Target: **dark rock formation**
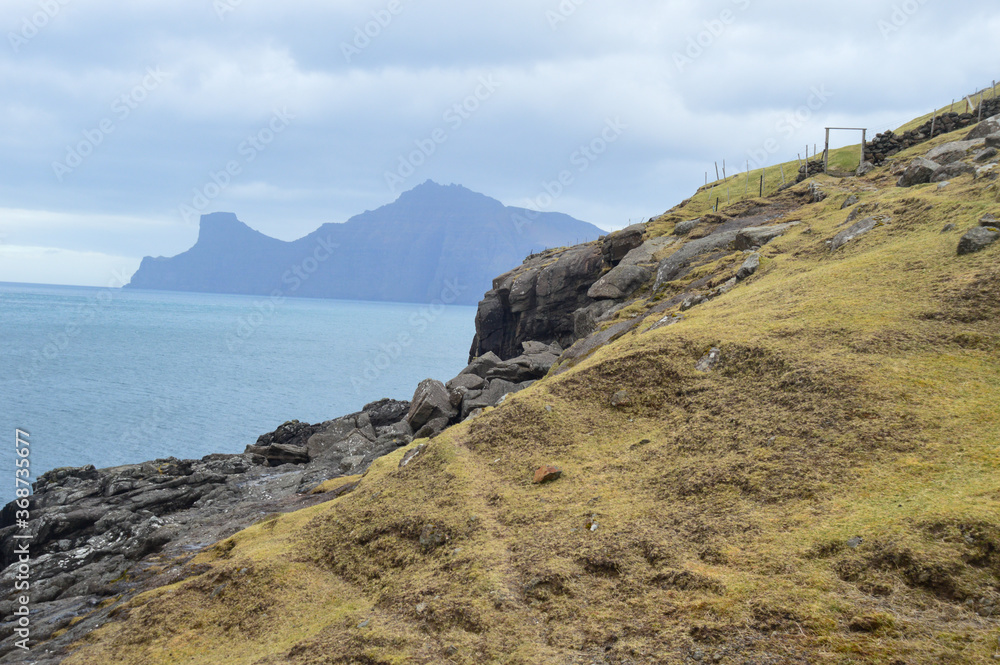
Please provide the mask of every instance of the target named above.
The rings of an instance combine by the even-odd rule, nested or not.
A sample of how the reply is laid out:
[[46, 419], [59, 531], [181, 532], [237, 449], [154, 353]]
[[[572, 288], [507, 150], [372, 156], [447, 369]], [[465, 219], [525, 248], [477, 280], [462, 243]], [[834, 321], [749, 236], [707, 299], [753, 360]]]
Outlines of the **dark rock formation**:
[[981, 251], [985, 249], [992, 244], [1000, 240], [1000, 231], [991, 227], [977, 226], [968, 231], [959, 242], [958, 249], [958, 255], [960, 256]]
[[835, 251], [849, 242], [869, 232], [883, 223], [874, 217], [868, 217], [857, 222], [847, 229], [836, 234], [830, 244], [831, 252]]
[[[866, 144], [865, 153], [865, 160], [876, 165], [882, 165], [887, 158], [911, 147], [929, 140], [934, 137], [976, 124], [978, 116], [970, 113], [957, 114], [953, 112], [943, 114], [917, 128], [898, 135], [891, 131], [879, 134], [870, 142]], [[970, 135], [967, 139], [976, 138]]]
[[939, 169], [941, 165], [923, 157], [918, 157], [912, 161], [898, 181], [896, 186], [903, 187], [910, 187], [915, 185], [928, 183], [935, 172]]
[[516, 265], [529, 253], [599, 238], [603, 232], [596, 227], [559, 213], [542, 213], [504, 206], [500, 202], [456, 185], [442, 186], [429, 181], [401, 195], [396, 202], [362, 214], [342, 224], [326, 224], [298, 241], [286, 242], [271, 238], [247, 227], [230, 212], [202, 216], [199, 240], [190, 250], [172, 258], [145, 258], [128, 286], [132, 288], [244, 294], [367, 300], [371, 301], [432, 302], [475, 304], [494, 276]]

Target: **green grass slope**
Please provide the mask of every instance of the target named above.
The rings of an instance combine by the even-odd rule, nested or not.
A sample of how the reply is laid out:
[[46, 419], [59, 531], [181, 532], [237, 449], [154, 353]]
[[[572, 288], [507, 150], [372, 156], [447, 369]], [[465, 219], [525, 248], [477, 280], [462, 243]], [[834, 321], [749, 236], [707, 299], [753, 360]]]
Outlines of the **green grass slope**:
[[[426, 447], [402, 468], [403, 450], [377, 461], [354, 491], [328, 503], [253, 526], [199, 557], [207, 572], [138, 597], [79, 647], [69, 664], [224, 663], [266, 665], [449, 663], [996, 663], [1000, 590], [1000, 243], [976, 255], [956, 256], [958, 237], [986, 212], [1000, 213], [995, 183], [963, 176], [941, 191], [934, 185], [898, 190], [888, 165], [860, 179], [815, 178], [831, 196], [819, 204], [792, 206], [798, 186], [777, 196], [803, 224], [762, 248], [762, 269], [730, 292], [686, 312], [679, 324], [648, 330], [663, 315], [649, 310], [686, 284], [676, 283], [620, 314], [647, 318], [638, 328], [559, 375], [552, 375], [477, 418], [408, 448]], [[850, 193], [887, 223], [832, 254], [826, 246], [848, 217], [840, 205]], [[652, 235], [670, 233], [675, 222], [707, 213], [707, 197], [698, 196], [650, 224]], [[684, 280], [712, 275], [711, 285], [728, 280], [744, 257], [734, 253]], [[564, 475], [553, 483], [534, 485], [531, 474], [543, 464], [559, 465]], [[722, 352], [716, 369], [701, 373], [694, 366], [713, 346]], [[921, 154], [951, 135], [897, 157]], [[612, 394], [625, 390], [627, 403], [612, 406]]]

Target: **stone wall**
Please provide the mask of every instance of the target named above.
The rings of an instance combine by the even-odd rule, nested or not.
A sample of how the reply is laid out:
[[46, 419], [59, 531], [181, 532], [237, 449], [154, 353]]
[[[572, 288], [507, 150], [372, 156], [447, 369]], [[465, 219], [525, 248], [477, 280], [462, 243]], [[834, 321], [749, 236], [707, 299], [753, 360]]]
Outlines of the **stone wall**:
[[[915, 145], [925, 142], [934, 137], [973, 125], [978, 122], [978, 110], [976, 114], [968, 113], [959, 114], [954, 112], [939, 115], [933, 123], [933, 136], [931, 135], [932, 127], [932, 121], [927, 122], [921, 126], [901, 134], [896, 134], [891, 131], [878, 134], [873, 140], [866, 144], [865, 160], [876, 165], [881, 165], [887, 158]], [[983, 119], [996, 113], [989, 110], [994, 106], [1000, 107], [1000, 100], [987, 100], [983, 105]]]

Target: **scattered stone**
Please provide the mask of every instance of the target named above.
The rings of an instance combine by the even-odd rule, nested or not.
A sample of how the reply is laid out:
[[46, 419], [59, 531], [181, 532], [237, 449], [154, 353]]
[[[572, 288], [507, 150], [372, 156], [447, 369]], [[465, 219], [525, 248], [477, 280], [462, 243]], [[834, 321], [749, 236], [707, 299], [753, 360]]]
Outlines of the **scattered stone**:
[[1000, 228], [1000, 221], [992, 213], [988, 213], [982, 217], [979, 222], [979, 226], [986, 227]]
[[975, 174], [976, 168], [963, 162], [953, 162], [940, 167], [931, 175], [930, 182], [945, 182], [966, 174]]
[[981, 140], [1000, 131], [1000, 116], [994, 116], [980, 122], [975, 128], [968, 133], [965, 140], [973, 140], [977, 139]]
[[736, 286], [738, 279], [734, 276], [728, 280], [723, 284], [713, 290], [712, 295], [713, 297], [717, 297], [725, 294], [732, 290]]
[[827, 194], [814, 182], [809, 184], [809, 194], [811, 203], [817, 203], [821, 202], [827, 198]]
[[450, 395], [444, 384], [434, 379], [425, 379], [418, 386], [414, 394], [406, 420], [413, 430], [418, 431], [431, 421], [442, 418], [448, 421], [457, 414], [455, 407], [451, 405]]
[[856, 176], [859, 177], [866, 175], [875, 169], [875, 167], [873, 163], [866, 161], [860, 165], [856, 171]]
[[926, 159], [930, 160], [939, 164], [944, 165], [964, 159], [967, 155], [967, 151], [982, 142], [973, 140], [974, 141], [958, 141], [946, 143], [936, 147], [930, 151], [925, 155]]
[[863, 537], [855, 536], [848, 540], [846, 544], [849, 548], [854, 549], [860, 546], [863, 542]]
[[588, 297], [598, 300], [619, 300], [629, 296], [652, 278], [651, 271], [641, 266], [620, 264], [605, 275], [592, 286], [587, 293]]
[[1000, 231], [992, 228], [979, 226], [972, 229], [965, 234], [958, 245], [958, 255], [960, 256], [977, 252], [987, 248], [990, 245], [1000, 239]]
[[721, 357], [721, 350], [718, 348], [712, 348], [705, 356], [700, 359], [696, 365], [696, 370], [702, 372], [708, 372], [715, 368]]
[[752, 253], [744, 262], [739, 269], [736, 276], [737, 280], [743, 280], [753, 275], [759, 269], [760, 263], [760, 255], [757, 253]]
[[998, 132], [986, 137], [985, 141], [985, 145], [987, 149], [995, 149], [1000, 148], [1000, 132]]
[[560, 478], [562, 474], [562, 470], [560, 468], [553, 466], [542, 466], [535, 471], [533, 481], [534, 484], [541, 484], [554, 481]]
[[833, 239], [831, 243], [831, 252], [835, 251], [849, 242], [869, 232], [883, 223], [882, 221], [873, 217], [869, 217], [857, 222], [847, 229], [837, 234]]
[[942, 228], [941, 233], [944, 233], [949, 232], [957, 228], [956, 224], [950, 223], [948, 224], [947, 224]]
[[997, 148], [991, 147], [979, 151], [976, 153], [974, 158], [976, 162], [985, 162], [997, 156], [1000, 152]]
[[646, 332], [648, 332], [672, 325], [683, 320], [683, 316], [679, 314], [674, 315], [669, 315], [665, 316], [651, 326]]
[[859, 197], [853, 194], [849, 196], [845, 200], [841, 207], [841, 210], [845, 209], [852, 206], [856, 204], [860, 201]]
[[760, 247], [782, 235], [790, 229], [801, 223], [797, 221], [769, 226], [755, 227], [748, 227], [741, 230], [737, 234], [734, 242], [736, 249], [743, 250], [748, 250]]
[[898, 181], [896, 186], [903, 187], [909, 187], [930, 182], [931, 177], [942, 165], [922, 157], [918, 157], [912, 161]]
[[686, 235], [696, 227], [703, 222], [700, 218], [692, 220], [677, 223], [672, 233], [677, 236], [681, 236]]
[[423, 526], [419, 538], [419, 544], [426, 550], [430, 550], [444, 545], [450, 539], [448, 534], [441, 526], [430, 523]]
[[602, 255], [605, 264], [614, 267], [631, 251], [643, 244], [643, 236], [645, 232], [645, 224], [639, 223], [610, 234], [604, 238], [602, 245]]
[[410, 464], [414, 460], [423, 453], [426, 448], [426, 444], [420, 444], [405, 453], [399, 464], [399, 468], [403, 468]]
[[951, 184], [950, 181], [944, 181], [937, 184], [937, 190], [941, 190], [946, 188]]
[[997, 174], [994, 170], [997, 165], [996, 161], [987, 165], [977, 168], [975, 178], [977, 179], [982, 178], [988, 180], [994, 180], [997, 178]]
[[611, 399], [611, 406], [616, 407], [620, 407], [627, 406], [631, 404], [630, 396], [627, 390], [622, 390], [615, 393], [614, 394]]
[[684, 300], [680, 307], [680, 311], [687, 311], [698, 305], [703, 303], [707, 301], [707, 298], [703, 295], [699, 294], [690, 297]]

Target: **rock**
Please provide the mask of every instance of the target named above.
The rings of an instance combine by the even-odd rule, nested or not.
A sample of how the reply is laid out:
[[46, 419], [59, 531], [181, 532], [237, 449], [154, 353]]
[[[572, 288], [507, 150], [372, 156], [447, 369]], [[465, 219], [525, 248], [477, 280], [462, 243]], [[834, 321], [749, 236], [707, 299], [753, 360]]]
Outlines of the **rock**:
[[486, 389], [476, 396], [469, 395], [462, 403], [462, 414], [463, 418], [475, 410], [495, 406], [505, 397], [509, 394], [518, 392], [531, 385], [533, 381], [517, 383], [498, 378], [490, 380]]
[[562, 470], [557, 467], [548, 465], [550, 466], [543, 466], [537, 469], [534, 474], [533, 481], [534, 484], [541, 484], [556, 481], [562, 476]]
[[988, 213], [979, 220], [979, 225], [983, 227], [989, 227], [1000, 228], [1000, 221], [992, 213]]
[[734, 242], [739, 231], [737, 229], [713, 233], [703, 238], [688, 241], [684, 246], [662, 260], [658, 266], [656, 281], [653, 288], [654, 293], [660, 289], [662, 285], [679, 277], [692, 260], [703, 255], [728, 248]]
[[712, 348], [706, 355], [699, 360], [695, 367], [697, 371], [704, 372], [710, 371], [716, 367], [721, 357], [721, 350], [718, 348]]
[[287, 444], [274, 444], [267, 448], [264, 454], [272, 466], [277, 466], [284, 463], [299, 464], [304, 464], [310, 462], [310, 457], [306, 446]]
[[860, 201], [859, 197], [853, 194], [848, 196], [842, 205], [841, 210], [845, 209], [852, 206], [856, 204]]
[[946, 188], [951, 184], [950, 181], [946, 180], [937, 184], [937, 190], [941, 190]]
[[855, 536], [848, 540], [846, 544], [850, 549], [855, 549], [861, 545], [864, 541], [863, 537]]
[[809, 199], [811, 203], [817, 203], [821, 202], [827, 198], [827, 194], [815, 182], [811, 182], [808, 189], [809, 193]]
[[736, 278], [739, 280], [743, 280], [754, 274], [758, 269], [760, 265], [760, 255], [757, 253], [753, 253], [743, 263], [737, 273]]
[[692, 220], [680, 222], [676, 224], [672, 234], [678, 236], [686, 235], [696, 227], [702, 223], [701, 218]]
[[582, 339], [589, 336], [598, 330], [599, 324], [606, 316], [611, 314], [617, 307], [615, 301], [605, 300], [596, 302], [584, 308], [580, 309], [573, 313], [574, 329], [574, 334], [577, 339]]
[[997, 165], [996, 161], [984, 166], [977, 168], [975, 178], [978, 179], [980, 178], [988, 180], [994, 180], [997, 178], [997, 174], [994, 170]]
[[442, 416], [432, 419], [422, 426], [414, 435], [414, 439], [433, 438], [445, 430], [449, 425], [451, 418]]
[[849, 242], [867, 233], [883, 223], [874, 217], [869, 217], [857, 222], [847, 229], [836, 234], [831, 243], [831, 252], [835, 251]]
[[610, 234], [604, 238], [602, 245], [602, 255], [605, 264], [614, 267], [632, 250], [640, 246], [645, 232], [645, 225], [640, 223]]
[[986, 149], [995, 149], [1000, 148], [1000, 132], [998, 132], [986, 137], [985, 142]]
[[684, 317], [678, 314], [676, 315], [669, 315], [665, 316], [655, 323], [646, 331], [647, 333], [661, 328], [669, 326], [682, 321]]
[[942, 228], [941, 233], [944, 233], [949, 232], [957, 228], [956, 224], [950, 223], [948, 224], [947, 224]]
[[455, 408], [451, 405], [449, 393], [443, 384], [439, 380], [427, 379], [420, 383], [414, 394], [406, 420], [413, 430], [418, 432], [421, 428], [432, 420], [442, 418], [449, 420], [457, 415]]
[[443, 545], [449, 540], [449, 536], [442, 526], [432, 524], [426, 524], [422, 529], [419, 538], [420, 545], [426, 550], [430, 550]]
[[764, 245], [801, 223], [796, 221], [769, 226], [755, 227], [751, 227], [745, 228], [738, 232], [735, 239], [735, 245], [736, 249], [745, 250], [753, 249]]
[[703, 295], [698, 294], [689, 297], [684, 300], [680, 306], [680, 311], [687, 311], [694, 307], [707, 301], [708, 299]]
[[556, 343], [550, 344], [546, 344], [542, 342], [534, 341], [526, 341], [521, 343], [524, 355], [534, 355], [548, 353], [558, 355], [562, 353], [563, 349]]
[[[559, 343], [565, 349], [578, 339], [574, 333], [573, 312], [592, 304], [593, 300], [586, 295], [588, 290], [599, 278], [604, 264], [601, 243], [588, 244], [544, 253], [526, 260], [522, 266], [494, 280], [494, 287], [480, 303], [476, 316], [476, 333], [470, 353], [470, 359], [492, 351], [501, 359], [508, 359], [521, 355], [521, 342], [531, 340]], [[617, 245], [621, 250], [628, 245]]]
[[407, 466], [411, 463], [426, 450], [428, 444], [420, 444], [405, 453], [399, 463], [398, 468], [403, 468]]
[[974, 174], [977, 170], [972, 166], [963, 162], [952, 162], [936, 169], [930, 178], [930, 182], [944, 182], [958, 177], [965, 174]]
[[1000, 131], [1000, 116], [994, 116], [980, 122], [976, 127], [967, 134], [966, 140], [981, 140]]
[[588, 289], [588, 297], [598, 300], [618, 300], [627, 297], [652, 278], [652, 272], [640, 266], [619, 264]]
[[635, 265], [655, 263], [662, 258], [662, 256], [669, 247], [677, 242], [676, 238], [668, 236], [661, 236], [646, 241], [641, 245], [628, 253], [619, 265]]
[[909, 187], [920, 184], [928, 183], [932, 175], [940, 168], [940, 164], [922, 157], [918, 157], [912, 161], [898, 181], [897, 186], [902, 187]]
[[859, 177], [866, 175], [875, 169], [875, 165], [873, 163], [866, 161], [859, 165], [858, 169], [856, 171], [856, 176]]
[[404, 420], [409, 410], [410, 404], [409, 402], [390, 399], [383, 399], [363, 406], [362, 412], [368, 415], [371, 426], [375, 428], [386, 427]]
[[502, 363], [502, 359], [490, 350], [482, 355], [472, 359], [466, 369], [462, 371], [462, 375], [471, 374], [485, 379], [488, 372]]
[[1000, 239], [1000, 232], [992, 228], [979, 226], [972, 229], [965, 234], [958, 245], [958, 255], [960, 256], [977, 252], [987, 248], [990, 245]]
[[977, 152], [974, 157], [974, 160], [981, 163], [986, 162], [1000, 154], [1000, 150], [996, 148], [991, 147]]
[[547, 351], [543, 353], [529, 355], [525, 354], [509, 361], [505, 361], [487, 373], [487, 379], [502, 379], [516, 383], [539, 379], [545, 376], [551, 368], [558, 360], [559, 356]]
[[629, 393], [625, 389], [612, 394], [611, 401], [611, 406], [616, 407], [628, 406], [631, 403]]
[[925, 158], [938, 164], [945, 165], [964, 159], [967, 155], [967, 151], [982, 142], [973, 140], [974, 141], [957, 141], [943, 144], [934, 148], [925, 155]]
[[710, 295], [713, 297], [724, 295], [733, 289], [736, 285], [738, 281], [736, 277], [734, 276], [721, 285], [714, 289]]
[[480, 390], [486, 385], [486, 379], [476, 374], [461, 374], [452, 379], [445, 384], [447, 389], [451, 391], [459, 387], [462, 387], [469, 391]]

